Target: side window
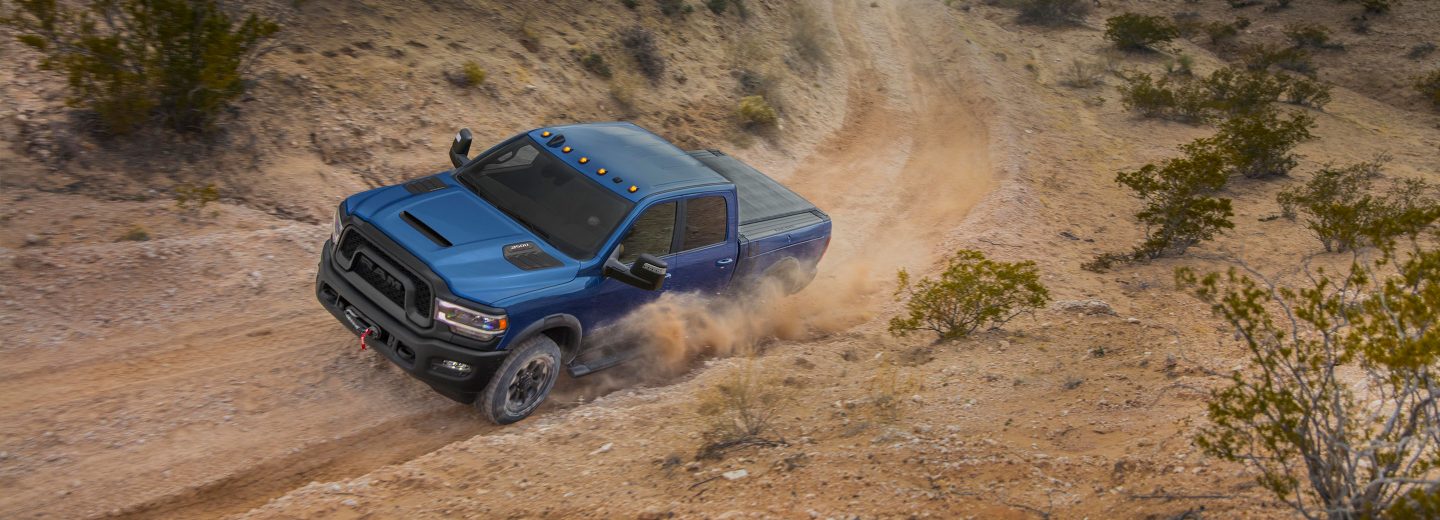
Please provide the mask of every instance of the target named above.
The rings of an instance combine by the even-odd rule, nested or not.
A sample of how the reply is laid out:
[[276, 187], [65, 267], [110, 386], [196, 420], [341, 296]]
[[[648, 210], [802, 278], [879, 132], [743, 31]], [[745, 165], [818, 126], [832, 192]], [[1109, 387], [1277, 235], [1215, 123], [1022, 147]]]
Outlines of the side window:
[[651, 254], [657, 256], [669, 255], [672, 251], [672, 243], [676, 220], [677, 202], [668, 202], [652, 206], [637, 218], [620, 244], [619, 261], [628, 264], [633, 262], [642, 254]]
[[695, 249], [723, 242], [726, 238], [727, 218], [726, 200], [720, 196], [706, 196], [687, 200], [685, 208], [685, 224], [683, 250]]

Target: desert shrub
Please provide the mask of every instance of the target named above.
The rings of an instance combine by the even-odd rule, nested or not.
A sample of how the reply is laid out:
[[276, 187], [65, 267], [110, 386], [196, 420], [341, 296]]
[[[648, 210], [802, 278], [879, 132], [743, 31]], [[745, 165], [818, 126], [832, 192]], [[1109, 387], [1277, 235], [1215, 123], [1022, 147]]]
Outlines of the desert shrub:
[[1329, 29], [1323, 26], [1315, 24], [1298, 24], [1287, 27], [1284, 33], [1296, 47], [1319, 49], [1337, 50], [1345, 48], [1343, 44], [1332, 41]]
[[1429, 102], [1436, 108], [1440, 108], [1440, 69], [1436, 69], [1428, 73], [1417, 78], [1414, 84], [1414, 88]]
[[1228, 4], [1232, 8], [1237, 9], [1249, 7], [1262, 4], [1262, 0], [1226, 0]]
[[696, 458], [721, 459], [727, 451], [747, 446], [772, 446], [784, 443], [774, 434], [774, 422], [783, 406], [791, 397], [790, 392], [779, 378], [765, 373], [755, 360], [746, 360], [742, 366], [732, 370], [725, 379], [718, 383], [702, 389], [697, 401], [699, 415], [710, 419], [710, 427], [702, 433], [702, 443]]
[[1437, 48], [1436, 44], [1432, 42], [1424, 42], [1415, 45], [1407, 52], [1406, 57], [1412, 60], [1420, 60], [1435, 52]]
[[1313, 125], [1313, 118], [1306, 114], [1292, 114], [1288, 117], [1281, 117], [1279, 112], [1271, 107], [1253, 112], [1231, 117], [1222, 122], [1218, 133], [1212, 137], [1198, 140], [1197, 144], [1212, 148], [1225, 157], [1230, 174], [1250, 178], [1264, 178], [1287, 175], [1299, 160], [1292, 153], [1296, 145], [1313, 137], [1309, 130]]
[[486, 76], [486, 72], [475, 61], [468, 61], [463, 65], [462, 70], [464, 77], [470, 86], [477, 86], [484, 83]]
[[1292, 2], [1291, 0], [1276, 0], [1272, 3], [1265, 6], [1262, 10], [1266, 12], [1276, 12], [1287, 9], [1291, 6]]
[[42, 67], [65, 72], [71, 104], [92, 110], [111, 134], [127, 134], [153, 121], [177, 131], [204, 131], [212, 128], [215, 118], [246, 89], [244, 74], [251, 61], [264, 51], [263, 43], [280, 28], [273, 21], [250, 14], [237, 23], [228, 12], [209, 0], [96, 0], [61, 4], [51, 0], [17, 1], [18, 8], [12, 16], [0, 18], [0, 24], [17, 30], [19, 40], [43, 53]]
[[1383, 14], [1388, 13], [1396, 2], [1396, 0], [1360, 0], [1359, 2], [1366, 13], [1373, 14]]
[[661, 13], [667, 16], [680, 16], [692, 13], [694, 9], [689, 3], [684, 0], [656, 0]]
[[621, 4], [629, 9], [633, 10], [638, 8], [639, 4], [639, 0], [620, 0]]
[[214, 202], [219, 200], [219, 191], [215, 184], [211, 183], [201, 186], [185, 183], [181, 183], [174, 188], [174, 198], [176, 208], [182, 210], [199, 210]]
[[1291, 219], [1303, 213], [1306, 227], [1320, 240], [1326, 252], [1340, 252], [1357, 249], [1366, 245], [1383, 244], [1400, 237], [1416, 237], [1438, 217], [1432, 186], [1420, 180], [1399, 180], [1385, 195], [1373, 194], [1373, 181], [1383, 163], [1377, 161], [1357, 164], [1342, 168], [1330, 167], [1323, 168], [1304, 184], [1283, 191], [1276, 196], [1283, 214]]
[[1404, 255], [1388, 247], [1375, 262], [1357, 260], [1343, 273], [1311, 272], [1301, 288], [1279, 287], [1250, 270], [1249, 276], [1235, 270], [1201, 276], [1186, 268], [1176, 271], [1177, 284], [1208, 306], [1232, 330], [1248, 361], [1231, 375], [1227, 384], [1212, 392], [1207, 405], [1209, 423], [1196, 435], [1196, 444], [1208, 455], [1246, 465], [1257, 472], [1258, 484], [1306, 518], [1390, 518], [1388, 511], [1434, 519], [1437, 502], [1424, 496], [1440, 485], [1434, 469], [1440, 465], [1440, 386], [1440, 352], [1435, 324], [1440, 318], [1440, 251], [1417, 249]]
[[1311, 61], [1309, 52], [1304, 49], [1293, 47], [1280, 47], [1263, 44], [1249, 46], [1241, 50], [1241, 60], [1247, 70], [1259, 72], [1268, 70], [1272, 65], [1282, 69], [1307, 74], [1313, 74], [1316, 69]]
[[1021, 0], [1017, 6], [1019, 10], [1018, 20], [1023, 23], [1039, 25], [1059, 25], [1080, 22], [1090, 11], [1090, 2], [1083, 0]]
[[1278, 74], [1277, 78], [1285, 87], [1284, 99], [1287, 103], [1321, 109], [1331, 100], [1330, 85], [1303, 76], [1297, 77]]
[[1062, 83], [1068, 86], [1078, 88], [1090, 88], [1098, 85], [1102, 83], [1102, 77], [1104, 70], [1103, 64], [1084, 61], [1079, 59], [1075, 59], [1067, 70], [1065, 76], [1062, 80]]
[[1233, 42], [1238, 35], [1240, 31], [1250, 25], [1249, 19], [1242, 17], [1238, 17], [1235, 21], [1229, 23], [1219, 22], [1211, 22], [1203, 26], [1204, 30], [1212, 45], [1227, 45]]
[[639, 71], [653, 82], [657, 82], [662, 76], [666, 67], [665, 59], [660, 55], [653, 32], [641, 26], [632, 26], [620, 31], [619, 38], [621, 44], [635, 61]]
[[1278, 78], [1262, 71], [1248, 71], [1227, 67], [1213, 72], [1203, 80], [1203, 84], [1210, 94], [1215, 109], [1230, 115], [1244, 114], [1266, 109], [1270, 103], [1276, 101], [1285, 90], [1286, 84]]
[[778, 123], [778, 115], [775, 109], [760, 95], [753, 95], [742, 98], [737, 109], [737, 115], [744, 124], [754, 126], [770, 126]]
[[1168, 42], [1179, 35], [1178, 29], [1174, 23], [1164, 17], [1143, 15], [1134, 13], [1125, 13], [1120, 15], [1107, 19], [1104, 37], [1113, 43], [1119, 48], [1127, 50], [1146, 50], [1159, 43]]
[[1015, 262], [999, 262], [986, 259], [982, 252], [972, 250], [961, 250], [942, 259], [945, 268], [938, 279], [925, 278], [914, 282], [903, 268], [898, 273], [897, 300], [906, 300], [906, 315], [891, 318], [888, 328], [892, 334], [903, 336], [914, 331], [932, 331], [943, 340], [962, 338], [985, 326], [993, 328], [999, 327], [1020, 314], [1042, 308], [1050, 299], [1048, 291], [1040, 282], [1038, 271], [1033, 261]]
[[826, 37], [826, 30], [820, 15], [806, 2], [795, 2], [791, 8], [792, 24], [791, 33], [788, 39], [791, 47], [798, 56], [805, 61], [812, 63], [825, 63], [828, 52], [828, 41]]
[[1193, 71], [1194, 59], [1190, 56], [1185, 54], [1181, 54], [1172, 60], [1167, 60], [1165, 66], [1167, 75], [1178, 76], [1193, 76]]
[[723, 13], [733, 6], [738, 15], [742, 18], [748, 17], [748, 10], [742, 0], [705, 0], [704, 4], [711, 12], [718, 15]]
[[590, 72], [605, 78], [611, 78], [613, 73], [608, 63], [606, 63], [603, 56], [594, 52], [582, 53], [579, 61], [584, 69]]
[[1135, 171], [1123, 171], [1117, 174], [1116, 182], [1130, 189], [1142, 202], [1142, 209], [1135, 215], [1145, 231], [1145, 240], [1128, 256], [1138, 260], [1180, 255], [1193, 245], [1211, 239], [1223, 230], [1233, 228], [1231, 201], [1213, 195], [1223, 188], [1227, 180], [1224, 156], [1201, 144], [1193, 143], [1183, 146], [1184, 156], [1167, 160], [1160, 166], [1148, 164]]
[[881, 424], [891, 424], [901, 421], [906, 411], [907, 397], [919, 389], [920, 385], [916, 377], [906, 374], [903, 369], [887, 357], [878, 368], [874, 377], [868, 381], [868, 420]]
[[151, 236], [148, 231], [142, 226], [138, 224], [135, 224], [119, 237], [116, 241], [132, 241], [136, 242], [147, 241], [151, 239]]
[[1191, 123], [1199, 123], [1207, 120], [1211, 101], [1210, 95], [1201, 84], [1191, 81], [1180, 82], [1173, 86], [1169, 77], [1162, 77], [1157, 81], [1145, 73], [1133, 73], [1126, 76], [1124, 85], [1119, 86], [1122, 102], [1128, 109], [1138, 111], [1146, 117], [1167, 119]]

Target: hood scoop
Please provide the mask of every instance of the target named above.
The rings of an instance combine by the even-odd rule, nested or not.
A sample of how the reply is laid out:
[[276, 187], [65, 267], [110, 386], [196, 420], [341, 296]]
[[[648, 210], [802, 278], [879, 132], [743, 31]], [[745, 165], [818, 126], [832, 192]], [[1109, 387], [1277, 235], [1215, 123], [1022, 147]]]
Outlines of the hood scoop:
[[399, 214], [404, 221], [432, 241], [443, 248], [447, 248], [453, 245], [448, 239], [441, 235], [428, 225], [407, 211], [403, 211]]
[[506, 260], [520, 269], [527, 271], [558, 267], [563, 264], [537, 246], [534, 242], [527, 241], [503, 246], [503, 255]]
[[448, 187], [445, 183], [435, 176], [428, 177], [409, 182], [404, 184], [404, 188], [410, 193], [416, 195], [440, 190]]

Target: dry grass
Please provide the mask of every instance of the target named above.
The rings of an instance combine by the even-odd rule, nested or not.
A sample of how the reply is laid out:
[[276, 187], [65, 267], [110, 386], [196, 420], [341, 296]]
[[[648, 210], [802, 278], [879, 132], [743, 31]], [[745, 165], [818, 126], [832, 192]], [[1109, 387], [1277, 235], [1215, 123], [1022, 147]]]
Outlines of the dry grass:
[[719, 383], [703, 388], [697, 398], [699, 405], [697, 411], [710, 420], [710, 426], [702, 435], [702, 444], [697, 453], [697, 458], [720, 459], [729, 451], [748, 446], [775, 446], [786, 444], [775, 430], [774, 422], [782, 406], [793, 398], [793, 389], [785, 385], [783, 379], [768, 373], [753, 359], [747, 359], [723, 378]]

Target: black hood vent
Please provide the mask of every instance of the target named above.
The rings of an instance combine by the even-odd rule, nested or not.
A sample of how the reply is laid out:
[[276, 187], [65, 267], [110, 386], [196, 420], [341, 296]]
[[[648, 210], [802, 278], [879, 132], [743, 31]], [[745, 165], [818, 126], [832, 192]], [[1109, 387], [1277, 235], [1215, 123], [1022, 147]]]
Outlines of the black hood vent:
[[432, 228], [407, 211], [402, 211], [400, 215], [403, 220], [438, 245], [442, 247], [451, 247], [453, 244], [447, 239], [441, 235]]
[[411, 194], [422, 194], [443, 189], [447, 187], [445, 183], [435, 176], [428, 177], [409, 182], [404, 184], [404, 188]]
[[528, 241], [503, 246], [503, 255], [505, 259], [520, 269], [527, 271], [558, 267], [563, 264], [540, 248], [533, 242]]

